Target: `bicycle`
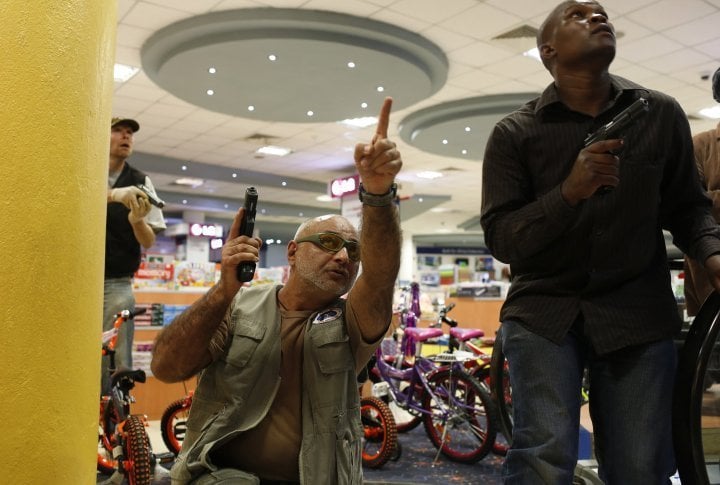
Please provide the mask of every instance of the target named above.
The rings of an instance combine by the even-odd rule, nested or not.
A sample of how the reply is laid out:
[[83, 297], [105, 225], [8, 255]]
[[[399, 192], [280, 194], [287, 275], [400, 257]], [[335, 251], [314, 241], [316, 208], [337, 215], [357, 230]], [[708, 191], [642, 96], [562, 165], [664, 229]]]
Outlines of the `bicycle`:
[[109, 396], [102, 396], [100, 400], [100, 416], [98, 434], [97, 470], [105, 474], [113, 474], [107, 482], [116, 483], [126, 477], [131, 485], [146, 485], [151, 483], [156, 458], [152, 451], [150, 441], [145, 429], [148, 425], [145, 417], [130, 414], [130, 405], [134, 400], [130, 393], [136, 382], [143, 383], [146, 379], [145, 371], [138, 369], [116, 369], [115, 360], [115, 348], [119, 330], [123, 323], [137, 315], [144, 313], [147, 309], [139, 309], [135, 311], [124, 310], [117, 314], [112, 329], [103, 334], [102, 354], [109, 357], [109, 372], [111, 379], [111, 390]]
[[[438, 459], [440, 452], [453, 461], [469, 463], [478, 461], [486, 456], [492, 448], [496, 437], [496, 411], [489, 394], [464, 368], [464, 355], [460, 353], [442, 353], [432, 359], [422, 356], [420, 350], [421, 343], [442, 336], [442, 330], [435, 328], [405, 327], [400, 348], [405, 350], [393, 356], [383, 356], [381, 345], [376, 352], [375, 365], [369, 374], [374, 383], [373, 394], [378, 397], [383, 397], [400, 409], [408, 413], [410, 420], [403, 421], [402, 426], [415, 426], [421, 421], [430, 440], [438, 450]], [[412, 347], [413, 353], [412, 357], [405, 355]]]

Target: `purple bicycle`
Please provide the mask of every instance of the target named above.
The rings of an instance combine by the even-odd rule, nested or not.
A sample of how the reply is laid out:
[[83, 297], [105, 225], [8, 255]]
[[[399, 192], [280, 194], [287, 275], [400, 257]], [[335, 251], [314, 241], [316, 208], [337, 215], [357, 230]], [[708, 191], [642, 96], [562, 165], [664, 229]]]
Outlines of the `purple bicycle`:
[[[492, 450], [496, 435], [496, 411], [488, 391], [474, 378], [465, 371], [464, 362], [467, 353], [458, 352], [438, 354], [432, 358], [423, 357], [420, 352], [422, 342], [444, 335], [439, 328], [421, 328], [403, 325], [408, 321], [401, 312], [401, 325], [403, 329], [399, 349], [386, 355], [380, 346], [376, 352], [374, 365], [369, 376], [374, 383], [373, 394], [386, 400], [394, 414], [398, 431], [406, 431], [423, 422], [426, 433], [439, 452], [453, 461], [471, 463], [483, 458]], [[412, 286], [408, 289], [416, 295], [419, 289]]]

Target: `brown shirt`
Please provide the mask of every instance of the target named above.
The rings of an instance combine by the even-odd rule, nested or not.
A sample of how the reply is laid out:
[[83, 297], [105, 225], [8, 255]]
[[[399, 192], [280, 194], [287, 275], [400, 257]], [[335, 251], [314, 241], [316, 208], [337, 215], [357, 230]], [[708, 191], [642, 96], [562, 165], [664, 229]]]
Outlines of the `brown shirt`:
[[[720, 124], [714, 129], [699, 133], [693, 137], [693, 142], [695, 161], [700, 176], [701, 182], [713, 202], [713, 215], [716, 221], [720, 222]], [[698, 261], [686, 256], [685, 261], [685, 276], [684, 289], [688, 314], [692, 316], [696, 315], [700, 307], [709, 294], [713, 291], [713, 287], [703, 265]]]
[[287, 311], [280, 304], [281, 324], [281, 385], [268, 413], [257, 426], [243, 433], [213, 453], [213, 460], [218, 466], [238, 468], [255, 474], [267, 480], [276, 480], [299, 481], [298, 457], [302, 439], [301, 419], [302, 393], [303, 346], [306, 322], [313, 311]]

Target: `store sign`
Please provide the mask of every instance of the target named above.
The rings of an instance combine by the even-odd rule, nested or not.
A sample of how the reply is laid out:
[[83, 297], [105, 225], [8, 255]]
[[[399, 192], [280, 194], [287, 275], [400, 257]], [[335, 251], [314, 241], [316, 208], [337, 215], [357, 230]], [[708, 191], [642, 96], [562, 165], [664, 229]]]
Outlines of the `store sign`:
[[330, 183], [330, 194], [332, 198], [339, 198], [345, 195], [357, 193], [359, 189], [359, 175], [355, 175], [336, 179]]
[[222, 226], [218, 225], [208, 225], [195, 223], [190, 225], [189, 234], [193, 236], [204, 237], [221, 238], [223, 231]]

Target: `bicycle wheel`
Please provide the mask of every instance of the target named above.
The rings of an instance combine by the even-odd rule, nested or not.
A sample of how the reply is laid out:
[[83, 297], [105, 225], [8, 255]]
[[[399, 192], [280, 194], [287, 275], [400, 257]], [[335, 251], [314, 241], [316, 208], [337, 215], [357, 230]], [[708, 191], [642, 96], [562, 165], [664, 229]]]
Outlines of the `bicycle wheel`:
[[363, 465], [372, 468], [378, 468], [382, 466], [395, 455], [397, 443], [397, 431], [392, 413], [382, 400], [375, 397], [363, 397], [361, 401], [361, 419], [364, 431], [364, 437], [362, 449], [362, 459]]
[[509, 447], [512, 443], [512, 430], [513, 426], [512, 409], [512, 390], [510, 385], [509, 370], [507, 361], [502, 351], [502, 341], [499, 330], [493, 348], [491, 357], [490, 374], [490, 386], [492, 398], [498, 408], [500, 428], [507, 442]]
[[151, 484], [152, 476], [152, 452], [149, 439], [143, 421], [137, 416], [130, 416], [125, 423], [124, 428], [125, 437], [124, 450], [126, 458], [122, 464], [130, 485], [147, 485]]
[[171, 403], [165, 410], [160, 421], [162, 439], [168, 450], [176, 455], [180, 452], [181, 446], [185, 436], [187, 429], [186, 425], [190, 408], [189, 401], [186, 397]]
[[423, 420], [426, 432], [433, 443], [447, 457], [453, 461], [467, 463], [475, 462], [483, 458], [492, 450], [496, 435], [496, 410], [489, 393], [473, 378], [467, 373], [456, 370], [442, 369], [428, 376], [428, 383], [432, 392], [426, 392], [423, 397], [423, 406], [429, 413], [424, 415]]
[[[422, 421], [422, 415], [418, 412], [404, 408], [391, 398], [389, 398], [387, 405], [391, 411], [396, 424], [397, 432], [404, 433], [417, 427]], [[409, 391], [409, 384], [403, 381], [400, 385], [400, 392], [405, 393]]]

